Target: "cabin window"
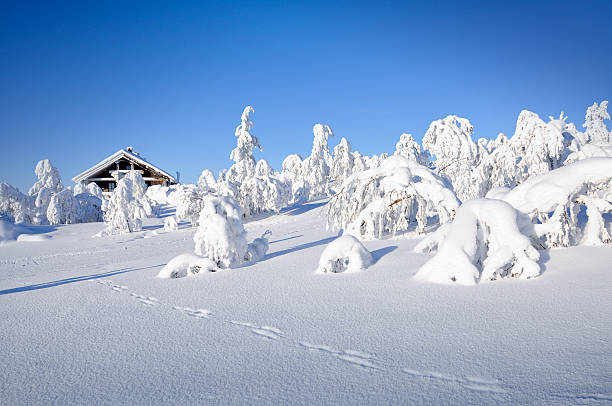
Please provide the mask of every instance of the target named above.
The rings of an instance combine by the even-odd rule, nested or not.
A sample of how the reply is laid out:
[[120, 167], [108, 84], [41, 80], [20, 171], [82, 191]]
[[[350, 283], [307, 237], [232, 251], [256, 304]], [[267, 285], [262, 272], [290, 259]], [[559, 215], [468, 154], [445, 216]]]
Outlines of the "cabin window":
[[109, 192], [113, 192], [115, 188], [115, 183], [113, 182], [109, 182], [108, 186], [108, 190]]

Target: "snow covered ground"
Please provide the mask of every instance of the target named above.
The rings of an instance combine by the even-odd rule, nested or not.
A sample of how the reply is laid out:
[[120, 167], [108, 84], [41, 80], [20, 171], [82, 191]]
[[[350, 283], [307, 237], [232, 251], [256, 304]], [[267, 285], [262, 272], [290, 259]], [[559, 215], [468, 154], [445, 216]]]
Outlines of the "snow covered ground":
[[250, 240], [271, 229], [270, 250], [264, 259], [252, 266], [178, 279], [162, 279], [154, 277], [169, 260], [182, 252], [193, 252], [193, 229], [183, 224], [177, 232], [163, 232], [163, 218], [144, 220], [142, 232], [91, 239], [105, 226], [101, 223], [30, 227], [18, 240], [0, 246], [0, 404], [221, 403], [228, 404], [612, 404], [612, 247], [578, 247], [541, 252], [542, 276], [529, 280], [505, 280], [470, 286], [428, 284], [412, 279], [417, 270], [431, 255], [410, 252], [420, 239], [365, 241], [376, 262], [361, 273], [315, 274], [320, 255], [337, 234], [326, 230], [323, 203], [311, 203], [245, 224]]

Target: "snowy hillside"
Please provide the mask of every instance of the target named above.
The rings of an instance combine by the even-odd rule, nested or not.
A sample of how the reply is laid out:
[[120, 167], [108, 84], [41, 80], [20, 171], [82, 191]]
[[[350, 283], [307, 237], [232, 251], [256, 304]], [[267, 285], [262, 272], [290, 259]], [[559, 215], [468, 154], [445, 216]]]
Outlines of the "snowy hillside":
[[164, 231], [164, 221], [174, 214], [170, 206], [157, 218], [143, 218], [141, 231], [92, 239], [106, 227], [101, 223], [19, 227], [17, 239], [0, 245], [0, 363], [0, 403], [109, 404], [225, 403], [242, 404], [604, 404], [612, 402], [612, 326], [610, 322], [612, 271], [612, 247], [574, 247], [540, 251], [541, 276], [528, 281], [515, 279], [465, 286], [419, 282], [413, 276], [432, 255], [411, 252], [421, 237], [363, 241], [376, 263], [359, 273], [316, 273], [321, 255], [338, 231], [326, 231], [326, 205], [321, 201], [301, 204], [272, 216], [252, 219], [244, 224], [249, 242], [270, 229], [269, 250], [263, 259], [251, 265], [174, 280], [155, 277], [174, 256], [193, 251], [195, 228], [181, 221], [177, 231]]

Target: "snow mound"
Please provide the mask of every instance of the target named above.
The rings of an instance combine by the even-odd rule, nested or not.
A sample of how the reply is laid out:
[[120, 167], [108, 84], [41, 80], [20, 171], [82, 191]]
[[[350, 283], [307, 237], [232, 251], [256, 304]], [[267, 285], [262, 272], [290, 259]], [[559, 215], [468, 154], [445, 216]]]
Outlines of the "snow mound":
[[260, 237], [255, 239], [250, 243], [248, 245], [247, 251], [247, 255], [246, 260], [254, 262], [262, 260], [269, 249], [269, 236], [272, 234], [270, 230], [266, 230]]
[[415, 247], [415, 251], [426, 252], [438, 246], [438, 253], [422, 266], [415, 275], [415, 279], [437, 283], [449, 283], [454, 282], [464, 285], [473, 285], [485, 280], [492, 280], [509, 277], [531, 278], [540, 275], [540, 267], [537, 262], [539, 254], [527, 236], [523, 235], [519, 227], [520, 213], [509, 204], [501, 200], [487, 199], [474, 199], [463, 204], [458, 210], [453, 222], [442, 227]]
[[157, 277], [166, 279], [173, 278], [179, 278], [196, 275], [201, 272], [215, 271], [219, 268], [212, 260], [188, 253], [184, 253], [177, 256], [170, 260], [158, 274]]
[[330, 273], [357, 272], [361, 271], [372, 265], [374, 261], [370, 253], [358, 239], [351, 235], [343, 235], [327, 245], [320, 258], [318, 267], [315, 273]]

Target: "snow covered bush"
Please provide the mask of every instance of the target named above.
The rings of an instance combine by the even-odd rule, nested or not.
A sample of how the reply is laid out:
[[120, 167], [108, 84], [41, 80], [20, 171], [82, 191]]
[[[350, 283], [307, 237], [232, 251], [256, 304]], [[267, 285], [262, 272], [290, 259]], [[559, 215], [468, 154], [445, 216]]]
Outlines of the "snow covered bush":
[[311, 155], [302, 162], [302, 167], [301, 171], [305, 182], [308, 186], [308, 200], [313, 200], [326, 197], [330, 195], [329, 180], [330, 165], [332, 158], [329, 151], [328, 138], [334, 135], [329, 125], [316, 124], [313, 128], [314, 140]]
[[463, 204], [458, 210], [453, 222], [440, 227], [436, 232], [427, 237], [415, 247], [415, 251], [430, 251], [437, 246], [438, 252], [418, 270], [415, 279], [438, 283], [456, 283], [464, 285], [473, 285], [482, 281], [513, 277], [525, 279], [540, 275], [540, 267], [537, 262], [539, 254], [531, 244], [530, 238], [522, 233], [519, 225], [528, 224], [518, 218], [522, 215], [513, 207], [504, 201], [491, 199], [473, 199]]
[[102, 235], [123, 234], [142, 230], [142, 223], [141, 219], [145, 216], [145, 211], [141, 204], [134, 196], [133, 184], [131, 178], [125, 175], [118, 183], [110, 198], [105, 205], [104, 219], [106, 224], [105, 230], [103, 230]]
[[6, 183], [0, 183], [0, 216], [4, 218], [7, 221], [15, 223], [27, 222], [32, 223], [33, 202], [30, 197], [22, 193], [16, 188]]
[[237, 201], [229, 197], [210, 197], [205, 200], [199, 219], [199, 226], [194, 236], [195, 250], [196, 255], [209, 257], [219, 268], [229, 268], [238, 266], [244, 262], [247, 252], [248, 246], [246, 238], [246, 233], [241, 222], [242, 216], [242, 211]]
[[245, 262], [256, 262], [262, 260], [265, 256], [269, 248], [269, 237], [271, 234], [271, 230], [266, 230], [261, 236], [253, 240], [253, 242], [249, 243], [247, 249], [247, 253], [245, 257]]
[[[536, 235], [541, 238], [541, 244], [546, 247], [567, 246], [579, 244], [598, 245], [611, 242], [609, 225], [610, 217], [606, 220], [603, 215], [612, 212], [612, 158], [589, 158], [528, 179], [501, 197], [521, 212], [529, 216], [533, 221]], [[579, 214], [584, 209], [586, 217], [586, 224], [581, 224]]]
[[429, 220], [440, 225], [450, 221], [454, 212], [459, 206], [459, 202], [449, 185], [431, 170], [400, 155], [395, 155], [386, 159], [379, 168], [366, 170], [350, 176], [344, 183], [338, 193], [331, 198], [327, 206], [328, 226], [335, 226], [364, 239], [380, 238], [387, 233], [397, 234], [414, 228], [419, 233], [424, 232]]
[[351, 235], [343, 235], [326, 246], [320, 258], [318, 267], [315, 273], [330, 273], [357, 272], [365, 269], [375, 262], [370, 253], [357, 238]]
[[88, 192], [87, 186], [83, 180], [75, 185], [73, 192], [75, 196], [79, 194], [85, 193], [89, 193]]
[[50, 225], [67, 224], [72, 224], [81, 222], [81, 206], [80, 206], [71, 189], [67, 189], [53, 194], [50, 199], [49, 202], [46, 215], [48, 221]]
[[171, 216], [164, 219], [164, 230], [167, 231], [174, 231], [178, 230], [178, 224], [175, 216]]
[[248, 245], [246, 238], [246, 233], [241, 221], [243, 214], [239, 204], [235, 199], [225, 196], [215, 196], [209, 195], [205, 200], [200, 216], [198, 228], [193, 238], [195, 245], [195, 253], [200, 256], [205, 256], [214, 262], [219, 269], [232, 268], [240, 266], [246, 263], [257, 261], [263, 258], [268, 249], [268, 231]]
[[255, 173], [255, 168], [256, 162], [253, 153], [253, 148], [257, 148], [261, 149], [258, 139], [250, 133], [253, 125], [249, 115], [254, 112], [253, 106], [246, 106], [241, 117], [241, 124], [235, 129], [235, 135], [237, 138], [237, 147], [230, 153], [230, 158], [236, 163], [230, 167], [225, 177], [225, 180], [242, 183], [245, 178], [252, 177]]
[[214, 271], [217, 269], [217, 265], [212, 261], [210, 259], [201, 257], [190, 253], [185, 253], [177, 256], [170, 260], [158, 274], [157, 277], [166, 279], [171, 278], [179, 278], [196, 275], [196, 274], [209, 271]]

